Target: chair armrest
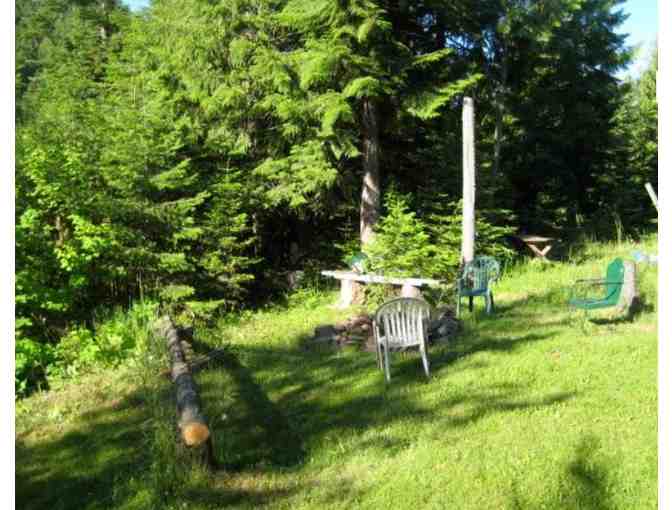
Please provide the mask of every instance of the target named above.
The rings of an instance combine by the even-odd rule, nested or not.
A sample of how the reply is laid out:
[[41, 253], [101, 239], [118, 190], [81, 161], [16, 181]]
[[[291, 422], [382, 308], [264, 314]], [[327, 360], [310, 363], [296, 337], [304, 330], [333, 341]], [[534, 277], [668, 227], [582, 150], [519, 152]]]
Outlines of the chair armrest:
[[601, 285], [614, 284], [621, 284], [624, 282], [622, 281], [608, 281], [604, 279], [582, 279], [580, 280], [576, 280], [575, 283], [576, 284]]

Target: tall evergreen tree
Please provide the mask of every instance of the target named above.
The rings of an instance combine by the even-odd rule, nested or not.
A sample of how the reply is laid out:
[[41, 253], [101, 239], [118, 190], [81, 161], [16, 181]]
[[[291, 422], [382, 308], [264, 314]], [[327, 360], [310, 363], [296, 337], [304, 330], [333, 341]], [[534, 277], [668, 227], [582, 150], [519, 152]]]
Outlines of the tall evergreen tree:
[[382, 153], [382, 140], [396, 135], [403, 130], [404, 120], [411, 116], [425, 120], [435, 118], [441, 109], [478, 79], [478, 75], [460, 74], [451, 68], [451, 50], [445, 47], [442, 30], [444, 2], [415, 3], [356, 0], [341, 2], [293, 0], [283, 10], [281, 18], [286, 25], [300, 34], [300, 45], [293, 53], [298, 64], [301, 89], [305, 91], [321, 126], [319, 134], [331, 162], [362, 157], [362, 189], [360, 203], [360, 235], [363, 246], [371, 242], [375, 225], [380, 213], [381, 161], [392, 162], [395, 156]]

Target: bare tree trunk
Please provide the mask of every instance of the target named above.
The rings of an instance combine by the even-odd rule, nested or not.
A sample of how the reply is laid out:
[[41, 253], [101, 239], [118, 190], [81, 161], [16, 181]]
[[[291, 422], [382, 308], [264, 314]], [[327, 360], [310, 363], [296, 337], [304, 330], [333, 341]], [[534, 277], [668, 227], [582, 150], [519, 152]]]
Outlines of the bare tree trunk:
[[501, 97], [498, 95], [495, 99], [495, 122], [494, 145], [494, 153], [492, 169], [492, 176], [495, 177], [499, 175], [500, 171], [501, 137], [502, 139], [502, 124], [503, 110], [501, 102]]
[[500, 173], [501, 147], [503, 138], [503, 120], [505, 107], [504, 104], [504, 95], [507, 87], [508, 73], [506, 43], [504, 43], [502, 50], [501, 73], [501, 82], [497, 88], [495, 96], [495, 113], [496, 117], [495, 122], [494, 158], [492, 169], [492, 176], [496, 178]]
[[54, 221], [54, 227], [56, 231], [57, 235], [56, 243], [55, 243], [58, 248], [63, 248], [65, 243], [70, 237], [70, 230], [66, 222], [62, 218], [60, 214], [57, 214]]
[[362, 248], [370, 243], [374, 236], [374, 227], [380, 217], [380, 177], [379, 160], [380, 146], [377, 107], [371, 99], [365, 98], [363, 105], [363, 122], [364, 140], [363, 144], [364, 172], [360, 209], [360, 236]]

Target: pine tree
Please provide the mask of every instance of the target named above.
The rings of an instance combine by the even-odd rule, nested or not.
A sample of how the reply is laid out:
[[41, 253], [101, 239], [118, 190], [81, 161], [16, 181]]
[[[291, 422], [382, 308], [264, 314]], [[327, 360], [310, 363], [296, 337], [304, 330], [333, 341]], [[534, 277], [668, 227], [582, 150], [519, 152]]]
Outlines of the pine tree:
[[404, 119], [410, 116], [426, 120], [434, 118], [455, 97], [478, 79], [477, 75], [456, 76], [449, 64], [451, 52], [445, 45], [441, 29], [445, 4], [381, 2], [358, 0], [341, 2], [295, 0], [288, 2], [280, 18], [290, 29], [300, 33], [300, 46], [293, 51], [300, 79], [299, 86], [307, 95], [316, 119], [321, 125], [318, 134], [330, 160], [345, 166], [348, 160], [361, 156], [363, 173], [360, 206], [360, 233], [362, 245], [366, 246], [373, 238], [373, 230], [380, 213], [381, 161], [395, 159], [383, 153], [382, 140], [403, 128]]

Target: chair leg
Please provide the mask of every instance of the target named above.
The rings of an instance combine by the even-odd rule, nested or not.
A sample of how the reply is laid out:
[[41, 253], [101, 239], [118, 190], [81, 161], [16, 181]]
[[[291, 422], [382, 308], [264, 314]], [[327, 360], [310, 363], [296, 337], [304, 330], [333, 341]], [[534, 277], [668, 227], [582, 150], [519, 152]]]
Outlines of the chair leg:
[[430, 370], [429, 361], [427, 353], [426, 342], [423, 342], [420, 346], [420, 351], [424, 368], [425, 373], [428, 379], [430, 376]]
[[469, 296], [469, 312], [473, 312], [473, 296]]
[[494, 296], [492, 291], [489, 291], [490, 297], [490, 304], [491, 312], [495, 313], [495, 307]]
[[390, 356], [389, 349], [387, 345], [384, 345], [384, 356], [385, 370], [385, 374], [386, 382], [390, 382], [391, 378], [390, 373], [390, 362], [389, 358]]

